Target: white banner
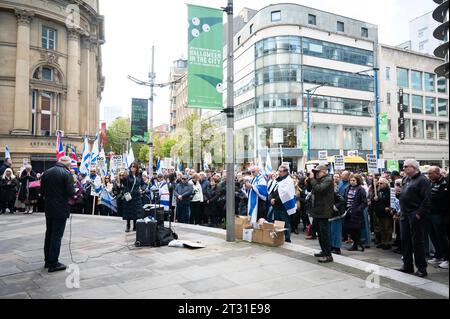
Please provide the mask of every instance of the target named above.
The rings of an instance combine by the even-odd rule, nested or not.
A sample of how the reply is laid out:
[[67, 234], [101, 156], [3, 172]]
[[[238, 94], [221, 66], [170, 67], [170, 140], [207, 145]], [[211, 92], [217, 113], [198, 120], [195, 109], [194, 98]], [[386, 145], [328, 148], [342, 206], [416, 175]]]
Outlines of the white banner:
[[123, 163], [123, 156], [121, 155], [114, 155], [112, 159], [112, 166], [114, 169], [118, 169], [122, 167]]
[[319, 158], [319, 165], [327, 165], [328, 163], [328, 158], [327, 160], [328, 155], [327, 150], [322, 150], [324, 151], [320, 151], [318, 152]]
[[368, 171], [369, 174], [378, 174], [378, 167], [377, 162], [376, 155], [372, 154], [367, 154], [366, 156]]
[[337, 170], [345, 170], [345, 166], [344, 157], [343, 155], [335, 155], [334, 169]]

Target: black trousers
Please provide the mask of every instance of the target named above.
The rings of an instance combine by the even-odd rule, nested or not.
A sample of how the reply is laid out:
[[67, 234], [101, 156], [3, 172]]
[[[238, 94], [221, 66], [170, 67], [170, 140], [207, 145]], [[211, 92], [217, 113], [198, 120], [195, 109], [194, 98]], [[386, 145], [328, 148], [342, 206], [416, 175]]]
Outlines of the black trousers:
[[94, 207], [94, 215], [98, 215], [99, 213], [99, 206], [97, 205], [97, 201], [98, 197], [90, 196], [89, 196], [86, 201], [85, 210], [85, 214], [92, 215], [93, 201], [95, 200], [96, 201]]
[[350, 229], [347, 231], [353, 241], [353, 245], [359, 246], [363, 245], [361, 243], [361, 230], [359, 229]]
[[3, 201], [0, 206], [0, 212], [5, 212], [7, 208], [9, 209], [11, 213], [15, 210], [14, 209], [15, 200], [11, 200], [9, 201]]
[[300, 211], [302, 223], [303, 223], [303, 229], [306, 230], [307, 226], [309, 226], [311, 224], [310, 221], [308, 214], [307, 214], [305, 209], [301, 209]]
[[322, 251], [326, 257], [332, 256], [331, 253], [331, 245], [329, 235], [329, 227], [328, 223], [329, 223], [327, 218], [314, 218], [314, 221], [316, 221], [317, 225], [319, 243]]
[[401, 233], [401, 245], [402, 249], [403, 261], [405, 269], [413, 269], [413, 254], [414, 256], [414, 261], [417, 269], [423, 272], [426, 271], [427, 263], [425, 258], [424, 233], [424, 220], [422, 217], [419, 221], [415, 215], [410, 215], [406, 216], [402, 216], [400, 221]]
[[59, 257], [62, 238], [64, 234], [67, 219], [63, 219], [47, 218], [46, 216], [46, 230], [44, 247], [45, 263], [51, 265], [55, 265], [58, 261]]
[[190, 202], [190, 210], [191, 208], [190, 217], [190, 224], [199, 225], [202, 223], [202, 209], [203, 203], [201, 202]]

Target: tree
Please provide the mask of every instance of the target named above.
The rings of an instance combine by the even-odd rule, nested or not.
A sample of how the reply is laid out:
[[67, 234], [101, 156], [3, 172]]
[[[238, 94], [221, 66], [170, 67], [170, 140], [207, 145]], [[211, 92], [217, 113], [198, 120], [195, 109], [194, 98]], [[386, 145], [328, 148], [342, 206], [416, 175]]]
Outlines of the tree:
[[116, 154], [123, 154], [127, 149], [127, 143], [129, 143], [130, 136], [131, 132], [131, 124], [129, 119], [120, 118], [113, 121], [107, 128], [106, 133], [107, 139], [105, 147], [105, 152], [113, 151]]

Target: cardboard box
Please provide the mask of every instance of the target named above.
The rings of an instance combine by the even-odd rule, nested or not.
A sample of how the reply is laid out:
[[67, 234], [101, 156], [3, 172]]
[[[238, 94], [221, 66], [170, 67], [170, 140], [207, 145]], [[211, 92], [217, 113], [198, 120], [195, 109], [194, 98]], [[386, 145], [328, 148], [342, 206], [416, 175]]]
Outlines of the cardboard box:
[[237, 240], [242, 240], [243, 238], [243, 230], [251, 228], [251, 226], [250, 221], [249, 221], [247, 216], [236, 216], [235, 219], [235, 236]]
[[285, 240], [285, 236], [284, 231], [288, 229], [284, 228], [285, 224], [284, 222], [280, 221], [276, 221], [272, 224], [273, 223], [264, 223], [262, 226], [262, 244], [269, 246], [275, 247], [283, 245]]
[[242, 238], [243, 240], [248, 242], [252, 242], [252, 235], [254, 230], [252, 229], [243, 229]]
[[261, 229], [253, 229], [252, 240], [253, 242], [262, 244], [263, 242], [263, 230]]

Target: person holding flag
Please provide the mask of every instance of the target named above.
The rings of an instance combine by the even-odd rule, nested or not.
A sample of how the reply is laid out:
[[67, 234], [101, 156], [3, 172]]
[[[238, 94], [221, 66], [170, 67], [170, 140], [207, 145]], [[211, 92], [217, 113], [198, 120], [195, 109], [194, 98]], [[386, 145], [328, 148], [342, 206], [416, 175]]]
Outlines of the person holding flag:
[[294, 183], [289, 174], [289, 170], [285, 165], [281, 165], [278, 170], [279, 177], [276, 180], [277, 183], [274, 190], [270, 193], [270, 202], [273, 208], [274, 215], [274, 219], [277, 220], [284, 221], [286, 230], [285, 233], [285, 242], [291, 242], [290, 235], [291, 230], [290, 221], [290, 216], [296, 213], [296, 205], [297, 203], [295, 193], [295, 188]]
[[266, 202], [268, 193], [267, 186], [267, 182], [263, 175], [260, 171], [259, 167], [254, 166], [250, 169], [253, 177], [251, 182], [246, 181], [245, 186], [246, 191], [247, 189], [248, 203], [248, 215], [252, 223], [256, 223], [260, 218], [266, 218]]
[[4, 176], [3, 175], [8, 168], [12, 170], [14, 176], [14, 171], [12, 168], [12, 162], [11, 157], [8, 146], [7, 144], [5, 147], [5, 159], [3, 163], [0, 167], [0, 176]]
[[57, 140], [56, 161], [58, 162], [60, 158], [64, 157], [66, 155], [64, 150], [61, 137], [61, 134], [58, 130], [57, 135]]
[[84, 146], [82, 156], [82, 161], [80, 167], [80, 172], [83, 174], [88, 175], [89, 171], [89, 166], [90, 162], [91, 154], [89, 151], [89, 145], [87, 136], [85, 136], [84, 139]]
[[97, 199], [100, 195], [102, 190], [102, 186], [101, 177], [97, 174], [95, 166], [91, 166], [90, 170], [90, 174], [86, 178], [86, 187], [85, 192], [88, 194], [86, 204], [85, 210], [86, 214], [96, 215], [98, 211]]

